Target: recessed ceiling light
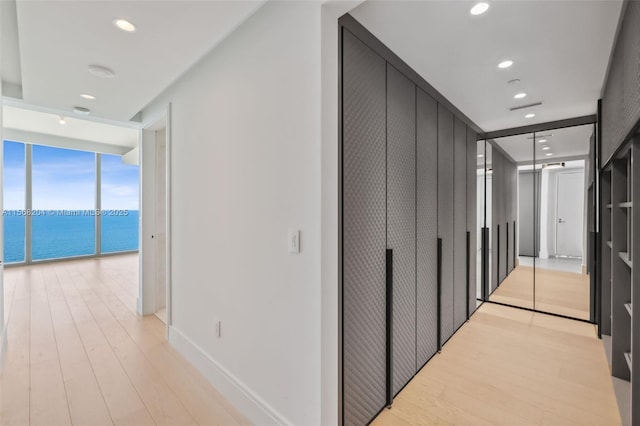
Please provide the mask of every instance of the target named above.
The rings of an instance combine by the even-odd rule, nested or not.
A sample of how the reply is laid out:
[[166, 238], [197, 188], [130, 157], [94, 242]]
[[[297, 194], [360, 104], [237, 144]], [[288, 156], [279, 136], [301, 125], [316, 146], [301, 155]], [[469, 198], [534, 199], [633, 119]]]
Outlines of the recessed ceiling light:
[[547, 142], [547, 139], [539, 139], [538, 141], [539, 143], [543, 143]]
[[482, 154], [478, 154], [478, 158], [482, 158], [485, 156]]
[[84, 93], [79, 95], [81, 97], [88, 100], [93, 100], [97, 98], [93, 95]]
[[549, 150], [550, 148], [550, 147], [545, 145], [545, 146], [542, 147], [542, 150]]
[[526, 97], [527, 95], [526, 93], [522, 92], [520, 93], [518, 93], [515, 95], [514, 96], [515, 99], [521, 99]]
[[77, 106], [72, 110], [76, 113], [82, 115], [89, 115], [90, 113], [90, 109], [78, 106]]
[[66, 124], [65, 118], [62, 116], [60, 116], [59, 119], [59, 124], [63, 125]]
[[504, 60], [498, 64], [498, 68], [503, 69], [505, 69], [510, 67], [513, 65], [513, 61], [509, 60]]
[[489, 4], [485, 2], [478, 2], [470, 9], [470, 13], [473, 15], [480, 15], [486, 12], [489, 8]]
[[135, 25], [129, 21], [128, 21], [124, 19], [115, 19], [113, 22], [114, 25], [121, 30], [127, 32], [134, 32], [136, 29]]
[[553, 154], [554, 153], [549, 153], [551, 152], [544, 154], [547, 156], [552, 156]]
[[91, 64], [93, 65], [89, 65], [88, 69], [91, 74], [98, 77], [105, 78], [112, 78], [115, 76], [115, 72], [111, 69], [100, 65]]
[[531, 118], [535, 117], [535, 114], [534, 113], [531, 113], [527, 114], [523, 117], [527, 118]]

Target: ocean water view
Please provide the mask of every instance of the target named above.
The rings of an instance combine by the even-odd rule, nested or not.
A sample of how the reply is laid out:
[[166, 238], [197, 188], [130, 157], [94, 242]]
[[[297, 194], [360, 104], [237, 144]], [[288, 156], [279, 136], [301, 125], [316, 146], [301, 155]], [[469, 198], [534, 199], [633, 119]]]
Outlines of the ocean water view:
[[[32, 216], [32, 260], [39, 260], [60, 258], [95, 254], [95, 226], [96, 218], [92, 215], [74, 215], [48, 214]], [[126, 211], [126, 215], [107, 215], [101, 216], [101, 253], [108, 253], [138, 250], [138, 224], [139, 212], [135, 210]], [[25, 216], [13, 215], [5, 213], [4, 220], [4, 247], [5, 263], [23, 262], [25, 258]]]

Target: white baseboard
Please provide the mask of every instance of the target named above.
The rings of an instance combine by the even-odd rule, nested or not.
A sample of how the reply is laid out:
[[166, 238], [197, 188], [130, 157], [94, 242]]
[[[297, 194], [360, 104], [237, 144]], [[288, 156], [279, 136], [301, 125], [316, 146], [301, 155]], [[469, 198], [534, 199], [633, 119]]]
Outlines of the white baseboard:
[[292, 424], [282, 415], [215, 360], [190, 339], [172, 325], [169, 329], [169, 343], [173, 346], [203, 374], [221, 394], [225, 397], [255, 425], [287, 425]]

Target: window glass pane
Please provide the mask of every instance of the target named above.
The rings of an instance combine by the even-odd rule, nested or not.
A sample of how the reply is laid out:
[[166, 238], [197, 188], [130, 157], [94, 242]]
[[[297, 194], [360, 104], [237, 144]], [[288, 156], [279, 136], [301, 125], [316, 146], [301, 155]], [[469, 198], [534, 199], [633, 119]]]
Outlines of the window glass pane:
[[25, 258], [25, 196], [26, 180], [25, 157], [25, 144], [17, 142], [4, 141], [3, 178], [4, 235], [4, 257], [6, 263], [24, 262]]
[[32, 157], [32, 195], [33, 203], [32, 258], [36, 260], [95, 254], [95, 153], [34, 145]]
[[102, 253], [138, 250], [138, 237], [139, 189], [138, 166], [123, 163], [122, 156], [102, 154], [101, 159], [101, 205], [102, 209], [101, 236], [101, 249]]

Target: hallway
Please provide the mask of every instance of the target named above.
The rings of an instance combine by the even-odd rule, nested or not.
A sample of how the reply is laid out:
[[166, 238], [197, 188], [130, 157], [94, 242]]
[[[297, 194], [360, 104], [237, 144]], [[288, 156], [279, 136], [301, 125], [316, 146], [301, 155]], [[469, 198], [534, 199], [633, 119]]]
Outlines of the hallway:
[[249, 423], [193, 367], [166, 342], [164, 324], [155, 316], [138, 317], [135, 311], [138, 288], [138, 254], [5, 268], [5, 312], [8, 317], [8, 345], [0, 382], [0, 425], [53, 424], [121, 424], [125, 425], [160, 424], [245, 424]]
[[620, 419], [603, 344], [596, 336], [595, 327], [590, 324], [493, 304], [485, 303], [444, 347], [442, 353], [433, 358], [396, 397], [391, 410], [384, 409], [376, 419], [373, 425], [421, 425], [444, 424], [468, 425], [491, 424], [514, 425], [620, 425]]

